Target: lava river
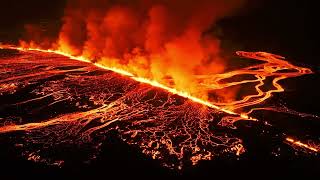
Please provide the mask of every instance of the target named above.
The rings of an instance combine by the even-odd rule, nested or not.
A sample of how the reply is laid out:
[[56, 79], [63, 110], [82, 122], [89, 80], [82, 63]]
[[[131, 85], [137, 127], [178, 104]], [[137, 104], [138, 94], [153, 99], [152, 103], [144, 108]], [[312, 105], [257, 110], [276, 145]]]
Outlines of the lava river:
[[[227, 79], [244, 72], [248, 75], [253, 75], [257, 79], [220, 84], [220, 88], [251, 83], [256, 83], [254, 89], [255, 94], [245, 96], [240, 100], [225, 104], [206, 103], [194, 97], [185, 96], [180, 92], [174, 93], [168, 88], [153, 84], [148, 81], [102, 68], [89, 62], [75, 60], [55, 53], [49, 52], [18, 50], [10, 48], [1, 50], [0, 70], [0, 141], [10, 140], [22, 152], [22, 156], [30, 160], [47, 164], [62, 165], [68, 157], [56, 149], [68, 147], [71, 145], [91, 147], [86, 159], [94, 159], [99, 152], [100, 147], [110, 132], [116, 132], [121, 139], [128, 144], [137, 147], [145, 154], [154, 159], [160, 160], [164, 166], [172, 168], [182, 168], [185, 162], [195, 164], [200, 160], [209, 160], [219, 156], [233, 158], [237, 158], [248, 150], [234, 123], [241, 120], [258, 124], [269, 129], [269, 124], [249, 116], [256, 109], [252, 107], [266, 100], [275, 92], [282, 92], [283, 88], [278, 84], [279, 80], [300, 75], [312, 73], [307, 68], [299, 68], [283, 61], [281, 57], [265, 53], [254, 53], [238, 52], [239, 56], [261, 60], [267, 63], [256, 65], [216, 76], [214, 81], [218, 82], [222, 79]], [[279, 142], [313, 153], [317, 153], [319, 148], [313, 144], [307, 144], [291, 138], [282, 132], [274, 131], [272, 136], [277, 137]], [[273, 89], [264, 92], [261, 87], [268, 76], [274, 77], [272, 84]], [[206, 77], [200, 77], [203, 86], [210, 79]], [[246, 112], [241, 110], [250, 106]], [[287, 69], [292, 71], [278, 72]], [[269, 62], [267, 57], [272, 57]], [[231, 111], [228, 107], [233, 107]]]

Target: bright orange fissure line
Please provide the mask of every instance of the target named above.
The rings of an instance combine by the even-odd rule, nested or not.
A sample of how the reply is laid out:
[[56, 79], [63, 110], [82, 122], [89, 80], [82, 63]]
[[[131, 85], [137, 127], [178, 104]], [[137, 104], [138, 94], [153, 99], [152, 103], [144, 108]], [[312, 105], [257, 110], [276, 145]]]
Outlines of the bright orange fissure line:
[[[241, 118], [249, 120], [256, 120], [256, 119], [249, 117], [249, 113], [242, 112], [240, 113], [235, 112], [236, 109], [259, 104], [271, 97], [272, 93], [283, 92], [284, 90], [278, 81], [291, 77], [299, 76], [305, 74], [311, 73], [310, 69], [297, 67], [283, 60], [283, 57], [267, 53], [261, 52], [254, 53], [239, 51], [236, 53], [241, 57], [245, 57], [263, 61], [268, 63], [264, 64], [251, 66], [234, 71], [222, 74], [218, 74], [213, 84], [218, 87], [212, 89], [219, 89], [236, 85], [239, 85], [250, 82], [260, 82], [255, 87], [255, 89], [258, 94], [250, 95], [245, 96], [242, 100], [235, 101], [224, 103], [216, 103], [214, 104], [211, 102], [192, 95], [188, 92], [169, 87], [157, 81], [137, 76], [127, 71], [120, 68], [110, 67], [98, 63], [94, 63], [84, 56], [74, 56], [59, 50], [47, 50], [39, 48], [27, 48], [12, 46], [7, 46], [3, 45], [2, 48], [16, 49], [22, 51], [36, 51], [48, 53], [53, 53], [65, 56], [75, 60], [91, 63], [100, 68], [112, 71], [129, 77], [137, 81], [157, 87], [186, 98], [214, 109], [233, 115], [239, 115]], [[220, 80], [227, 79], [237, 75], [244, 75], [246, 74], [256, 75], [257, 80], [244, 80], [239, 82], [223, 83], [224, 84], [219, 83]], [[276, 78], [271, 82], [276, 89], [264, 91], [261, 88], [265, 83], [266, 78], [273, 76]], [[279, 70], [286, 70], [288, 69], [295, 70], [298, 72], [284, 73], [278, 73]], [[253, 70], [252, 68], [255, 68], [259, 70]]]
[[[219, 110], [228, 114], [234, 115], [238, 115], [242, 118], [248, 120], [258, 120], [248, 116], [252, 111], [252, 110], [247, 113], [241, 113], [241, 114], [225, 109], [213, 104], [210, 102], [196, 97], [191, 95], [187, 92], [181, 91], [171, 88], [156, 81], [147, 79], [146, 78], [138, 77], [131, 73], [127, 71], [118, 68], [110, 67], [105, 66], [97, 63], [93, 63], [88, 59], [82, 56], [74, 56], [64, 52], [55, 50], [47, 50], [35, 48], [25, 48], [10, 46], [1, 46], [0, 44], [0, 49], [13, 49], [23, 51], [34, 51], [57, 54], [68, 57], [71, 59], [89, 63], [93, 64], [97, 67], [115, 72], [119, 74], [127, 76], [139, 82], [151, 85], [152, 86], [160, 88], [169, 92], [191, 100], [192, 101], [206, 106], [215, 109]], [[271, 90], [265, 93], [260, 90], [260, 86], [264, 85], [263, 81], [266, 77], [259, 77], [256, 81], [261, 82], [255, 86], [256, 90], [259, 93], [256, 95], [250, 95], [246, 97], [242, 100], [234, 103], [235, 105], [239, 103], [238, 107], [248, 106], [247, 105], [260, 103], [269, 98], [273, 92], [281, 92], [285, 90], [277, 83], [280, 80], [287, 78], [286, 76], [281, 76], [274, 79], [272, 83], [276, 88], [275, 90]], [[293, 139], [288, 137], [284, 140], [290, 143], [299, 147], [308, 149], [315, 152], [319, 152], [319, 148], [313, 147], [309, 145]], [[25, 129], [24, 125], [18, 127], [14, 125], [13, 126], [9, 126], [2, 130], [6, 131], [19, 130]], [[46, 123], [36, 124], [38, 123], [34, 123], [27, 129], [32, 129], [37, 128], [40, 126], [46, 126]], [[248, 100], [255, 97], [259, 97], [263, 96], [262, 98], [250, 103]], [[299, 69], [299, 73], [304, 74], [311, 73], [303, 68], [303, 70]], [[52, 122], [47, 122], [48, 125]], [[57, 123], [56, 121], [53, 123]]]
[[286, 141], [302, 148], [305, 148], [315, 152], [319, 152], [319, 149], [318, 149], [307, 144], [301, 142], [297, 140], [295, 140], [289, 137], [288, 138], [287, 136]]
[[191, 95], [187, 92], [177, 90], [173, 88], [171, 88], [156, 81], [147, 79], [146, 78], [138, 77], [127, 71], [120, 69], [112, 67], [103, 66], [103, 65], [97, 63], [93, 63], [88, 59], [82, 56], [74, 56], [60, 51], [54, 50], [47, 50], [35, 48], [28, 48], [16, 47], [9, 46], [5, 47], [2, 47], [2, 49], [6, 48], [9, 49], [13, 49], [23, 51], [36, 51], [48, 53], [53, 53], [65, 56], [70, 58], [70, 59], [91, 63], [100, 68], [112, 71], [129, 77], [139, 82], [151, 85], [165, 90], [173, 94], [176, 94], [182, 97], [192, 100], [192, 101], [197, 103], [202, 104], [211, 108], [219, 110], [228, 114], [241, 116], [243, 119], [252, 120], [256, 120], [255, 118], [249, 117], [248, 116], [244, 114], [240, 114], [220, 107], [209, 102]]

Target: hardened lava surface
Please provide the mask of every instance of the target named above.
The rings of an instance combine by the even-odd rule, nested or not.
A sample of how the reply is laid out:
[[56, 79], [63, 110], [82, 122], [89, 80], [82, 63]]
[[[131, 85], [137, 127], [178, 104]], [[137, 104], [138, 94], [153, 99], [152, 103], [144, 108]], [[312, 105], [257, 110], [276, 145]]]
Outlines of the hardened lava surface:
[[227, 154], [231, 156], [237, 156], [245, 151], [240, 139], [218, 127], [222, 120], [230, 115], [204, 106], [152, 86], [140, 83], [111, 71], [103, 70], [91, 64], [73, 60], [59, 55], [37, 52], [21, 52], [13, 50], [1, 50], [0, 111], [0, 122], [1, 140], [8, 139], [22, 152], [22, 156], [37, 162], [58, 165], [62, 165], [68, 155], [67, 149], [71, 147], [77, 147], [89, 153], [82, 158], [88, 160], [96, 157], [99, 152], [99, 148], [108, 137], [110, 131], [117, 132], [121, 139], [131, 145], [139, 147], [142, 152], [155, 159], [160, 159], [164, 166], [175, 167], [181, 167], [182, 161], [189, 161], [195, 163], [200, 160], [210, 159], [216, 155]]
[[[283, 156], [287, 157], [296, 156], [298, 152], [310, 156], [318, 156], [318, 146], [312, 142], [304, 144], [287, 136], [285, 128], [275, 128], [266, 121], [244, 121], [236, 128], [234, 124], [235, 120], [242, 118], [194, 102], [156, 87], [136, 81], [128, 77], [100, 68], [89, 63], [73, 60], [58, 54], [33, 51], [22, 51], [3, 49], [0, 54], [0, 143], [11, 144], [22, 158], [39, 163], [62, 167], [65, 163], [76, 162], [89, 162], [98, 158], [102, 152], [101, 147], [116, 135], [120, 139], [130, 146], [136, 147], [149, 158], [156, 159], [164, 166], [179, 169], [189, 164], [196, 164], [201, 160], [208, 160], [221, 157], [229, 159], [237, 159], [248, 153], [258, 156], [264, 153], [274, 157]], [[268, 117], [267, 113], [260, 117]], [[287, 110], [277, 108], [282, 112]], [[302, 117], [303, 114], [294, 114]]]

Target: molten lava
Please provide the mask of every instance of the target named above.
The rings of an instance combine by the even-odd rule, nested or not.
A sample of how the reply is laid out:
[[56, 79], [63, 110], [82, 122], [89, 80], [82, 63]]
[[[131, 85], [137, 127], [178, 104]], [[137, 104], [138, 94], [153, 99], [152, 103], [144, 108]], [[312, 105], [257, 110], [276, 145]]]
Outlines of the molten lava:
[[[201, 82], [211, 82], [212, 79], [215, 79], [215, 83], [218, 84], [219, 89], [237, 85], [243, 85], [251, 83], [256, 83], [255, 88], [257, 94], [247, 95], [241, 100], [217, 105], [213, 102], [208, 101], [192, 95], [188, 92], [182, 91], [169, 87], [151, 79], [147, 79], [143, 77], [138, 77], [125, 70], [114, 67], [107, 67], [98, 63], [93, 63], [96, 67], [112, 71], [135, 80], [164, 90], [170, 93], [179, 95], [192, 101], [228, 114], [232, 116], [226, 116], [221, 123], [224, 126], [232, 126], [233, 123], [239, 120], [252, 120], [256, 121], [257, 119], [250, 117], [249, 114], [256, 110], [268, 110], [277, 111], [277, 109], [269, 108], [255, 108], [255, 107], [271, 97], [272, 93], [285, 91], [284, 90], [281, 85], [277, 83], [279, 80], [302, 75], [312, 73], [310, 69], [295, 66], [284, 60], [284, 58], [279, 56], [263, 52], [259, 52], [253, 53], [240, 51], [236, 53], [241, 57], [254, 59], [265, 62], [260, 64], [251, 66], [221, 74], [215, 74], [211, 76], [206, 76], [208, 79], [201, 77]], [[45, 121], [47, 122], [35, 123], [31, 123], [20, 125], [9, 125], [1, 127], [0, 130], [2, 133], [22, 130], [27, 131], [68, 122], [76, 121], [77, 119], [98, 113], [103, 109], [113, 107], [113, 102], [100, 108], [83, 113], [77, 113], [68, 115], [61, 118]], [[10, 46], [1, 46], [0, 49], [13, 49], [25, 52], [39, 52], [56, 54], [65, 56], [71, 59], [83, 62], [91, 63], [91, 61], [81, 56], [77, 57], [57, 50], [48, 50], [32, 48], [26, 48]], [[247, 73], [258, 78], [254, 80], [245, 80], [233, 82], [219, 83], [228, 78], [238, 75], [247, 75]], [[272, 82], [274, 89], [263, 92], [260, 88], [268, 76], [274, 78]], [[317, 148], [295, 141], [290, 138], [286, 138], [286, 141], [290, 142], [294, 145], [317, 152]], [[236, 112], [223, 108], [232, 106], [236, 109], [243, 107], [251, 107], [248, 112]], [[117, 117], [116, 119], [95, 128], [91, 129], [89, 134], [107, 126], [112, 123], [119, 120]], [[4, 84], [2, 89], [10, 89], [11, 86]], [[242, 148], [235, 148], [237, 154], [244, 149]], [[197, 163], [196, 159], [201, 157], [193, 157], [193, 161]], [[288, 70], [282, 73], [281, 70]], [[8, 82], [8, 79], [3, 80]]]
[[289, 137], [285, 139], [287, 140], [286, 141], [293, 144], [293, 145], [297, 146], [301, 148], [305, 148], [315, 152], [319, 152], [319, 147], [315, 146], [316, 145], [311, 145], [303, 143], [299, 141], [293, 139]]
[[[51, 43], [46, 37], [39, 41], [39, 37], [43, 36], [36, 31], [32, 32], [32, 28], [27, 26], [26, 40], [21, 40], [19, 50], [33, 50], [57, 53], [80, 61], [93, 62], [97, 66], [129, 76], [137, 81], [153, 85], [213, 108], [232, 114], [240, 114], [244, 118], [250, 119], [247, 111], [251, 110], [250, 106], [254, 106], [263, 102], [270, 98], [273, 93], [285, 91], [278, 81], [311, 73], [309, 69], [295, 66], [286, 61], [282, 57], [262, 52], [251, 53], [245, 52], [236, 52], [240, 57], [258, 60], [257, 64], [235, 69], [228, 68], [229, 59], [222, 55], [219, 39], [212, 33], [204, 33], [214, 26], [219, 19], [234, 13], [240, 8], [243, 2], [236, 0], [230, 0], [226, 2], [218, 0], [203, 0], [199, 2], [176, 0], [178, 1], [148, 1], [138, 0], [134, 2], [130, 1], [116, 2], [107, 2], [100, 0], [93, 1], [85, 0], [81, 1], [69, 0], [62, 20], [63, 24], [57, 37], [52, 37]], [[255, 91], [247, 91], [248, 86], [255, 84]], [[265, 83], [271, 79], [273, 84]]]
[[[39, 151], [27, 154], [28, 158], [37, 159], [47, 155], [48, 146], [69, 142], [75, 139], [82, 142], [95, 142], [92, 136], [113, 130], [119, 132], [121, 139], [131, 144], [139, 146], [143, 152], [155, 159], [163, 159], [165, 166], [182, 166], [182, 161], [187, 159], [194, 164], [201, 160], [207, 160], [224, 153], [229, 153], [239, 156], [246, 151], [241, 139], [213, 127], [217, 126], [235, 130], [234, 122], [241, 120], [260, 121], [251, 114], [258, 109], [281, 111], [263, 105], [275, 94], [286, 90], [280, 83], [286, 79], [313, 73], [310, 69], [294, 65], [281, 56], [265, 52], [235, 52], [239, 57], [229, 58], [223, 55], [220, 45], [220, 41], [213, 32], [215, 25], [221, 18], [231, 15], [241, 8], [243, 1], [235, 0], [204, 0], [197, 2], [189, 0], [153, 0], [120, 1], [90, 0], [69, 0], [62, 21], [62, 26], [57, 37], [46, 37], [30, 24], [26, 26], [27, 34], [18, 47], [1, 45], [0, 49], [20, 50], [18, 55], [1, 60], [0, 95], [14, 94], [23, 88], [31, 98], [13, 99], [11, 104], [6, 104], [1, 107], [8, 111], [0, 126], [0, 134], [8, 134], [22, 131], [27, 134], [22, 138], [32, 149], [34, 143], [38, 145]], [[305, 144], [282, 135], [287, 143], [319, 153], [319, 148]], [[24, 107], [32, 117], [21, 115], [12, 109]], [[49, 110], [57, 104], [61, 107], [73, 107], [66, 112], [59, 109]], [[237, 65], [238, 61], [245, 61], [246, 66]], [[42, 110], [47, 108], [49, 115], [43, 114]], [[10, 114], [9, 110], [13, 111], [19, 115]]]
[[[286, 61], [284, 57], [264, 52], [250, 52], [238, 51], [237, 55], [241, 57], [262, 61], [263, 63], [224, 73], [201, 76], [198, 80], [198, 86], [207, 87], [206, 92], [236, 86], [245, 85], [251, 83], [256, 83], [255, 87], [256, 93], [244, 96], [241, 100], [236, 100], [226, 103], [211, 102], [207, 100], [192, 94], [191, 92], [178, 90], [160, 83], [153, 79], [148, 79], [144, 77], [135, 76], [134, 74], [123, 69], [120, 69], [116, 67], [109, 67], [98, 63], [94, 63], [95, 66], [108, 70], [110, 70], [129, 77], [139, 82], [145, 83], [165, 90], [169, 92], [189, 99], [193, 101], [218, 110], [234, 115], [239, 114], [243, 119], [256, 120], [248, 116], [255, 110], [251, 108], [249, 112], [239, 112], [233, 111], [242, 108], [257, 105], [265, 101], [272, 96], [272, 93], [284, 92], [284, 88], [277, 82], [286, 78], [290, 78], [312, 73], [311, 69], [295, 66]], [[87, 62], [91, 62], [90, 60], [82, 56], [75, 56], [59, 50], [48, 50], [36, 48], [30, 48], [7, 46], [2, 46], [1, 48], [6, 48], [15, 49], [23, 51], [35, 51], [53, 53], [65, 56], [71, 59]], [[233, 82], [222, 82], [226, 79], [229, 79], [236, 76], [241, 76], [244, 75], [250, 75], [255, 77], [256, 79], [245, 80]], [[264, 86], [264, 81], [268, 78], [273, 78], [272, 83], [274, 89], [264, 91], [260, 88]], [[280, 72], [284, 70], [287, 72]]]

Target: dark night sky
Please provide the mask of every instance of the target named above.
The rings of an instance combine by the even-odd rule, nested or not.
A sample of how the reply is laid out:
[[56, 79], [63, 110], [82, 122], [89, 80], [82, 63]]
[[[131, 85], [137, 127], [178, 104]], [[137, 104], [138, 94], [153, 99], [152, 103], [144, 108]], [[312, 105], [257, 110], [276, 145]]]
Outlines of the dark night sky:
[[[222, 20], [219, 24], [221, 31], [220, 35], [223, 40], [229, 42], [227, 47], [236, 50], [260, 51], [267, 51], [280, 54], [295, 60], [316, 67], [320, 65], [317, 60], [320, 56], [316, 53], [318, 49], [315, 41], [317, 33], [315, 29], [316, 23], [316, 6], [315, 2], [300, 0], [251, 0], [250, 4], [254, 3], [254, 7], [248, 8], [244, 8], [244, 12], [233, 17]], [[59, 24], [65, 4], [65, 0], [54, 0], [50, 1], [38, 0], [30, 0], [26, 1], [18, 0], [2, 0], [0, 8], [0, 42], [5, 42], [15, 40], [22, 34], [24, 24], [31, 23], [37, 24], [44, 21], [50, 23]]]
[[316, 37], [318, 33], [315, 28], [316, 26], [316, 12], [315, 8], [317, 7], [314, 2], [297, 0], [265, 0], [259, 4], [259, 7], [253, 8], [245, 14], [230, 18], [220, 23], [225, 31], [224, 37], [238, 44], [246, 50], [253, 51], [266, 51], [282, 55], [291, 59], [295, 59], [299, 62], [303, 62], [308, 63], [314, 66], [319, 66], [318, 58], [320, 57], [317, 53], [319, 48], [316, 45]]

